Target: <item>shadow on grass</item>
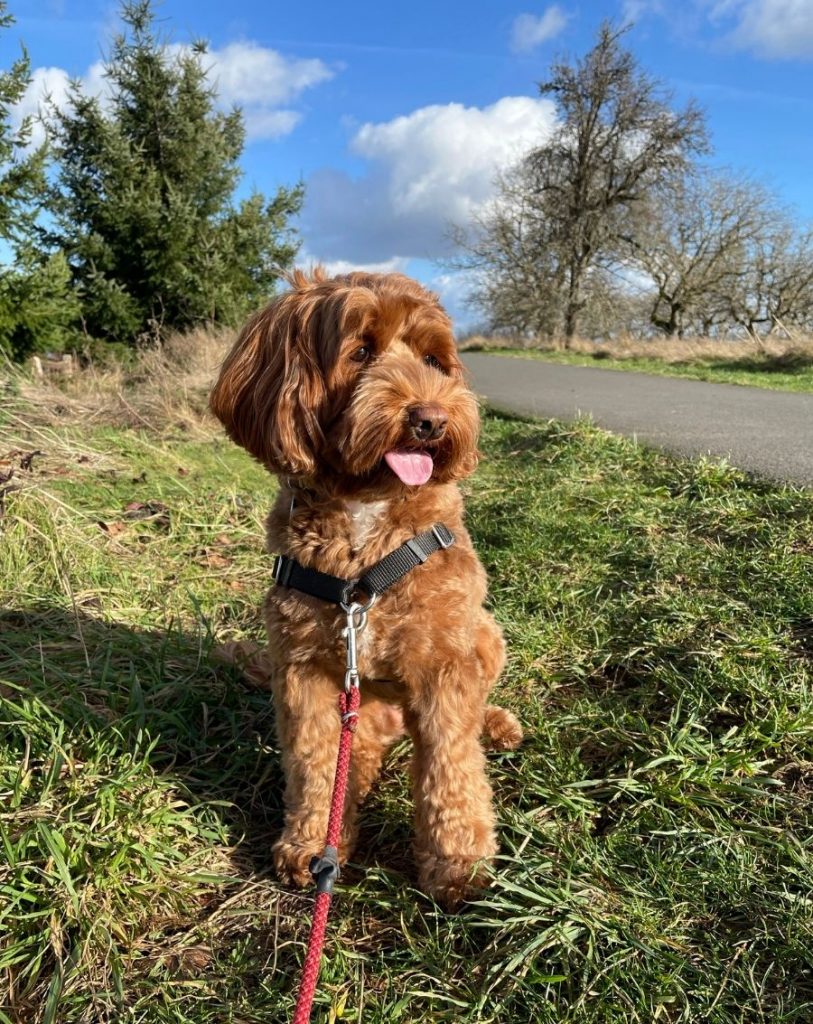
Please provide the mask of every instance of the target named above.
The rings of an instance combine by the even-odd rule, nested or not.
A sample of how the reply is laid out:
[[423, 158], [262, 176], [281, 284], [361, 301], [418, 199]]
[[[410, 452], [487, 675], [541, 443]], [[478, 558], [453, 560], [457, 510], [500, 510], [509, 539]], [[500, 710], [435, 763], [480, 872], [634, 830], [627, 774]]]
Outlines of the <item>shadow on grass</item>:
[[170, 624], [165, 632], [103, 621], [86, 612], [36, 606], [0, 612], [0, 678], [23, 688], [50, 709], [72, 735], [91, 750], [101, 741], [127, 752], [151, 742], [149, 757], [152, 767], [185, 787], [194, 803], [218, 802], [220, 815], [236, 838], [243, 835], [242, 849], [256, 872], [268, 870], [270, 844], [282, 821], [282, 773], [273, 733], [273, 708], [269, 694], [249, 689], [234, 670], [208, 662], [209, 640], [202, 631], [196, 635]]
[[767, 355], [761, 358], [755, 357], [706, 363], [705, 365], [713, 369], [761, 373], [786, 373], [790, 374], [807, 370], [813, 367], [813, 357], [808, 353], [797, 351], [789, 351], [778, 355]]
[[[236, 670], [209, 660], [211, 639], [202, 628], [197, 634], [170, 623], [165, 631], [144, 629], [54, 607], [34, 606], [21, 610], [0, 610], [0, 679], [20, 687], [43, 703], [89, 751], [102, 740], [126, 753], [150, 744], [149, 760], [152, 767], [186, 789], [192, 803], [216, 804], [218, 815], [240, 846], [240, 860], [251, 874], [273, 872], [271, 846], [282, 826], [284, 780], [274, 730], [274, 710], [270, 693], [250, 686]], [[397, 773], [405, 786], [401, 763], [384, 769], [383, 788], [379, 784], [367, 800], [361, 824], [358, 859], [366, 865], [379, 864], [411, 873], [408, 854], [411, 819], [394, 813], [387, 793]], [[356, 873], [350, 868], [346, 880], [353, 881]]]

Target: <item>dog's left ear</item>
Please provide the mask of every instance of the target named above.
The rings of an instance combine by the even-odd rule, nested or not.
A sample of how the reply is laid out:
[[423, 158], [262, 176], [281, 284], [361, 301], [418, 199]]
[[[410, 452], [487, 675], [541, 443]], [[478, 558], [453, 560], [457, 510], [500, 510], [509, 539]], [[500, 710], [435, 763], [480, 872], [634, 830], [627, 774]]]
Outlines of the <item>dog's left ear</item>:
[[318, 413], [325, 400], [324, 380], [311, 341], [299, 323], [297, 294], [293, 292], [281, 297], [249, 320], [223, 364], [219, 377], [210, 395], [210, 407], [233, 439], [273, 472], [285, 476], [310, 476], [315, 471], [317, 454], [323, 440]]

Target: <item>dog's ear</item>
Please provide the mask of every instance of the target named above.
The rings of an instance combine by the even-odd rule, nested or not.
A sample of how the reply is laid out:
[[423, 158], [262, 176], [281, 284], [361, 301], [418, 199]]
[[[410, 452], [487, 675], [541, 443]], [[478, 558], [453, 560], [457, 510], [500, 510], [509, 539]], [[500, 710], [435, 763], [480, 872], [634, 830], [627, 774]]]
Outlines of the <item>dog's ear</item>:
[[297, 293], [292, 291], [249, 319], [223, 364], [217, 381], [210, 395], [210, 408], [224, 425], [230, 437], [271, 470], [281, 475], [306, 476], [313, 474], [323, 437], [319, 421], [319, 411], [325, 400], [325, 387], [311, 335], [300, 322]]

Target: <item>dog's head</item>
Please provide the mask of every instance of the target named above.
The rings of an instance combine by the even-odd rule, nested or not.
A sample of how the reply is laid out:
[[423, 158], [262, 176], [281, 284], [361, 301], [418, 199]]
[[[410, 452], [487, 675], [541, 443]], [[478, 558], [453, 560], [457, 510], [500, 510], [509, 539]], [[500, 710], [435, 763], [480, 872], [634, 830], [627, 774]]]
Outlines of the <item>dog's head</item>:
[[336, 493], [391, 492], [432, 482], [444, 483], [468, 475], [476, 465], [479, 418], [476, 401], [464, 381], [448, 317], [435, 296], [404, 275], [356, 273], [328, 279], [319, 268], [310, 276], [298, 271], [290, 276], [291, 289], [248, 321], [225, 362], [211, 396], [211, 408], [233, 438], [273, 472], [327, 486]]

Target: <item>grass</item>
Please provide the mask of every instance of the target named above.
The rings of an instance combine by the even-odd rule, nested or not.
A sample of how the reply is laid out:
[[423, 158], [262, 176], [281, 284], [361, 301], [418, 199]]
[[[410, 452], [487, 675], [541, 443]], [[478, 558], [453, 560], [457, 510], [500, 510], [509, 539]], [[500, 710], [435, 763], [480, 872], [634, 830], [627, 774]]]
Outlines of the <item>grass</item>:
[[[722, 464], [673, 460], [593, 428], [488, 417], [485, 427], [486, 460], [469, 487], [468, 521], [491, 578], [493, 607], [507, 634], [511, 656], [498, 698], [521, 716], [529, 737], [521, 750], [490, 758], [503, 843], [492, 886], [479, 903], [448, 916], [416, 891], [409, 855], [408, 747], [397, 747], [364, 812], [359, 864], [346, 873], [329, 927], [330, 954], [320, 982], [315, 1021], [607, 1024], [634, 1022], [807, 1022], [813, 1019], [813, 696], [812, 495], [753, 481]], [[280, 825], [280, 768], [269, 698], [207, 658], [213, 642], [259, 634], [258, 611], [271, 566], [262, 551], [262, 522], [275, 486], [254, 463], [201, 422], [193, 429], [172, 417], [147, 429], [83, 425], [37, 406], [26, 389], [0, 415], [0, 472], [6, 477], [0, 532], [0, 1021], [17, 1023], [274, 1024], [289, 1019], [311, 898], [279, 888], [270, 870], [269, 847]]]
[[553, 349], [494, 347], [485, 339], [473, 346], [495, 354], [518, 358], [531, 358], [565, 365], [588, 366], [787, 391], [812, 393], [813, 389], [813, 349], [810, 345], [784, 348], [762, 353], [749, 342], [657, 342], [603, 346], [596, 342], [579, 341], [577, 350], [565, 352]]

